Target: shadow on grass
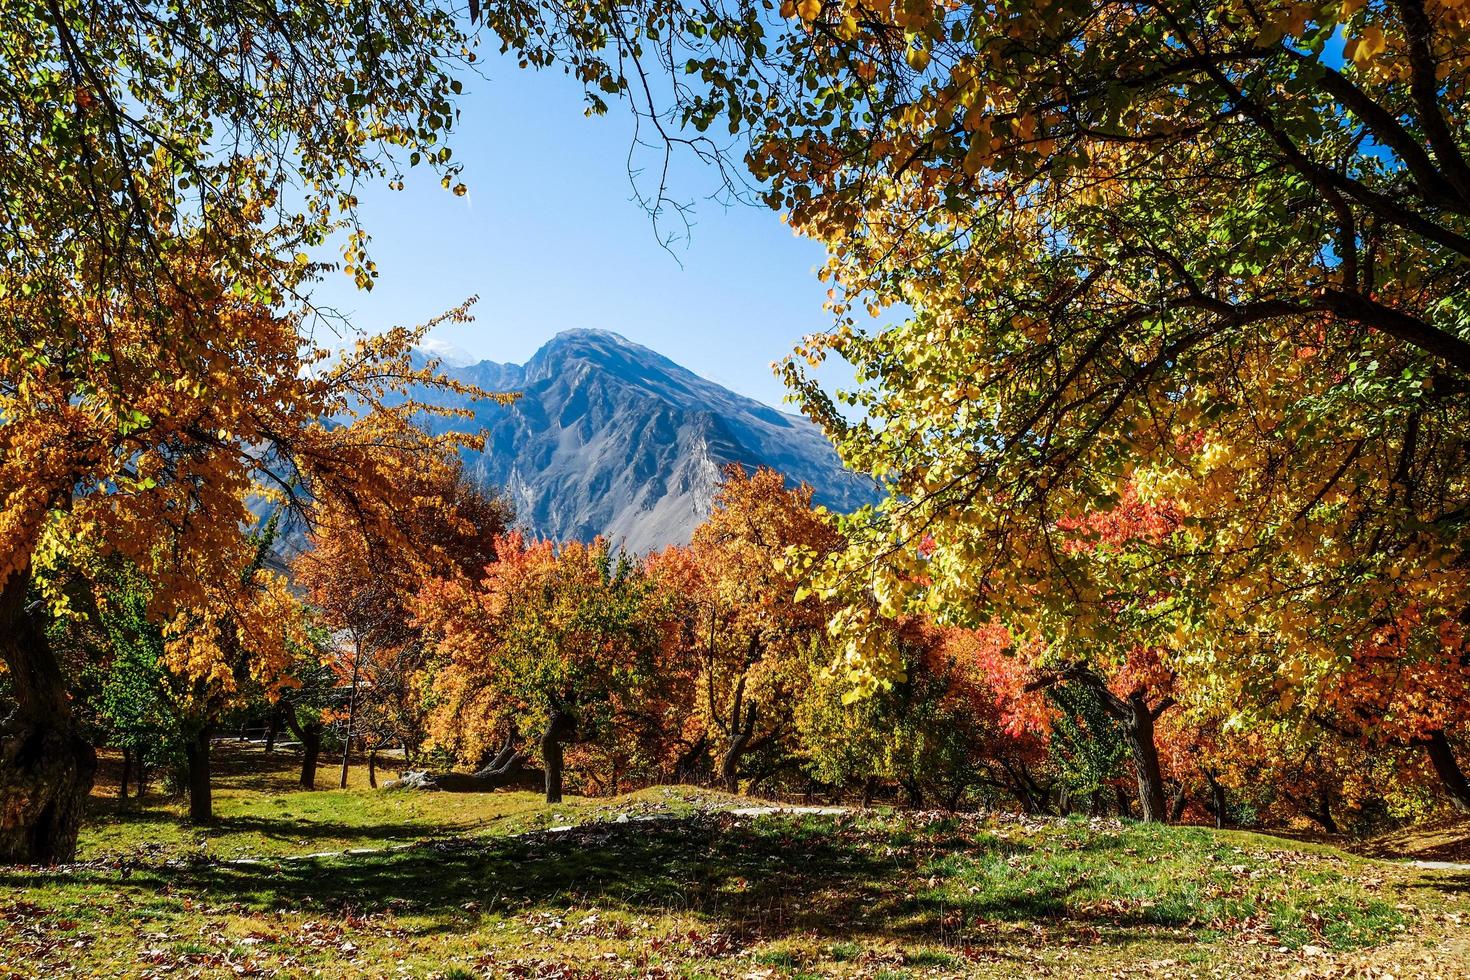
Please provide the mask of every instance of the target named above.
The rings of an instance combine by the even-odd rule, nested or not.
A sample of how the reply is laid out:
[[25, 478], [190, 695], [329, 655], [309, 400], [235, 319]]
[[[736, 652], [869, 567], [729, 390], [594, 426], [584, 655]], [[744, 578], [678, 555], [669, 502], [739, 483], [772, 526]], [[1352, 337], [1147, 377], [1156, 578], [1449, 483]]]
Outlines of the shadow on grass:
[[[287, 817], [225, 816], [200, 829], [204, 834], [219, 835], [238, 833], [252, 833], [283, 842], [343, 841], [348, 840], [365, 842], [410, 841], [456, 833], [461, 828], [420, 822], [351, 823]], [[351, 846], [364, 846], [360, 842]]]
[[173, 824], [187, 827], [181, 820], [180, 814], [158, 799], [150, 799], [141, 803], [135, 800], [123, 801], [112, 800], [104, 801], [94, 799], [88, 803], [86, 814], [86, 827], [118, 823], [139, 824]]
[[1461, 895], [1470, 894], [1470, 872], [1455, 870], [1427, 870], [1422, 879], [1408, 886], [1412, 889], [1435, 892], [1447, 895]]
[[[208, 897], [210, 903], [236, 903], [259, 912], [298, 911], [309, 914], [394, 912], [422, 935], [471, 931], [482, 916], [561, 911], [578, 906], [645, 916], [684, 912], [702, 918], [710, 927], [736, 936], [906, 939], [943, 945], [1004, 942], [994, 924], [1024, 923], [1044, 929], [1050, 943], [1127, 942], [1145, 935], [1153, 941], [1191, 943], [1186, 917], [1162, 923], [1155, 914], [1089, 910], [1070, 900], [1082, 883], [1063, 879], [978, 895], [933, 888], [922, 859], [892, 847], [887, 834], [774, 820], [751, 823], [715, 817], [683, 821], [582, 827], [567, 832], [516, 838], [454, 839], [396, 852], [257, 864], [201, 863], [135, 869], [130, 885]], [[1021, 844], [982, 836], [963, 843], [967, 857], [995, 859], [1029, 851]], [[299, 830], [254, 818], [234, 821], [289, 838]], [[376, 828], [351, 827], [355, 836], [371, 830], [386, 838], [414, 828], [386, 824]], [[87, 872], [96, 886], [117, 882], [107, 871]], [[0, 873], [0, 886], [18, 885], [20, 879]]]

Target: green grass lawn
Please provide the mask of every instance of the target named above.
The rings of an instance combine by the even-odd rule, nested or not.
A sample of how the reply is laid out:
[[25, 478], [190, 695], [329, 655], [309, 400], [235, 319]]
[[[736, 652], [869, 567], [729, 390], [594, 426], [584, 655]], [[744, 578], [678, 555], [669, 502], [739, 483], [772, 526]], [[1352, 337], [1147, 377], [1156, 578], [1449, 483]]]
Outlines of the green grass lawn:
[[[176, 808], [161, 804], [136, 809], [100, 803], [82, 841], [89, 864], [56, 873], [0, 869], [0, 970], [19, 975], [185, 976], [730, 977], [1223, 976], [1461, 976], [1470, 974], [1470, 873], [1426, 872], [1260, 835], [1100, 822], [873, 813], [831, 817], [788, 815], [741, 818], [722, 812], [730, 798], [701, 791], [654, 789], [614, 800], [576, 800], [548, 809], [530, 793], [452, 794], [287, 791], [249, 755], [240, 752], [220, 782], [218, 826], [201, 833], [180, 824]], [[368, 847], [372, 852], [300, 859], [291, 856]]]

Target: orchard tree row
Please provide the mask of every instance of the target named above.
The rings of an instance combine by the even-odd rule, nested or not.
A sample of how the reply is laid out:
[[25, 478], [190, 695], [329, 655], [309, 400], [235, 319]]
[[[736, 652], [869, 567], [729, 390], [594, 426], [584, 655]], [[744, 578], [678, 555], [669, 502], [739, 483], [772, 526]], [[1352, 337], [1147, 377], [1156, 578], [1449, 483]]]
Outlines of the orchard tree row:
[[[440, 3], [53, 0], [6, 6], [0, 43], [0, 646], [6, 713], [0, 728], [0, 861], [70, 858], [95, 763], [84, 693], [140, 726], [159, 705], [188, 720], [196, 758], [221, 714], [257, 685], [266, 702], [297, 689], [348, 636], [359, 687], [376, 649], [413, 651], [431, 666], [400, 673], [426, 743], [502, 771], [527, 754], [621, 786], [686, 741], [689, 766], [749, 780], [795, 771], [895, 782], [912, 746], [935, 748], [963, 726], [920, 725], [904, 750], [893, 748], [914, 705], [980, 705], [1010, 738], [1044, 738], [1046, 750], [1023, 769], [1033, 807], [1100, 796], [1052, 774], [1118, 773], [1098, 747], [1123, 745], [1145, 818], [1256, 788], [1327, 824], [1355, 806], [1411, 813], [1417, 786], [1470, 806], [1463, 756], [1470, 614], [1470, 127], [1466, 120], [1470, 6], [1455, 0], [800, 0], [651, 0], [575, 5], [528, 0]], [[411, 361], [412, 330], [347, 345], [309, 292], [325, 245], [341, 247], [340, 270], [368, 289], [377, 275], [355, 194], [419, 166], [464, 193], [452, 147], [459, 96], [483, 35], [531, 68], [562, 67], [583, 83], [592, 112], [624, 99], [670, 153], [687, 151], [827, 248], [832, 320], [784, 365], [789, 387], [852, 468], [877, 480], [885, 499], [803, 541], [760, 531], [764, 566], [735, 582], [697, 556], [680, 586], [664, 585], [684, 559], [625, 560], [598, 547], [529, 543], [497, 532], [489, 564], [413, 526], [457, 506], [456, 441], [416, 428], [444, 381]], [[384, 626], [350, 583], [308, 617], [250, 534], [262, 501], [311, 528], [323, 553], [350, 530], [416, 580]], [[832, 353], [857, 369], [852, 391], [825, 392], [807, 370]], [[829, 683], [857, 697], [819, 723], [806, 700]], [[951, 697], [955, 675], [926, 665], [948, 663], [1000, 696]], [[824, 770], [822, 743], [880, 760]], [[167, 671], [167, 687], [122, 683], [133, 665]], [[644, 196], [656, 218], [681, 208], [652, 186]], [[800, 581], [783, 602], [750, 593]]]
[[[837, 605], [810, 590], [804, 566], [847, 547], [833, 519], [774, 472], [733, 469], [691, 543], [636, 560], [600, 542], [555, 544], [512, 532], [509, 507], [469, 482], [451, 465], [403, 490], [398, 543], [369, 534], [344, 511], [326, 519], [293, 570], [309, 604], [290, 613], [302, 624], [292, 658], [204, 697], [163, 655], [163, 636], [144, 619], [146, 586], [135, 576], [120, 576], [100, 615], [102, 651], [82, 662], [102, 665], [88, 697], [97, 738], [144, 758], [172, 745], [198, 820], [208, 820], [208, 738], [226, 718], [250, 717], [299, 741], [303, 786], [312, 789], [325, 730], [344, 753], [404, 752], [402, 768], [419, 769], [399, 786], [465, 792], [539, 783], [556, 803], [568, 781], [583, 794], [610, 794], [652, 784], [689, 783], [762, 793], [945, 808], [1006, 807], [1033, 813], [1112, 813], [1146, 819], [1268, 824], [1309, 821], [1327, 832], [1367, 831], [1428, 814], [1456, 796], [1452, 736], [1444, 734], [1445, 759], [1417, 739], [1365, 736], [1361, 701], [1305, 716], [1293, 712], [1294, 691], [1279, 684], [1234, 688], [1160, 649], [1133, 643], [1083, 664], [1014, 638], [1004, 627], [944, 625], [926, 616], [883, 618], [876, 599], [863, 609]], [[1174, 534], [1180, 515], [1129, 497], [1105, 513], [1059, 523], [1066, 550], [1092, 554]], [[856, 689], [833, 645], [849, 616], [867, 616], [890, 674], [867, 693]], [[1392, 653], [1386, 634], [1354, 651], [1366, 686]], [[1400, 680], [1427, 687], [1455, 680], [1446, 675]]]

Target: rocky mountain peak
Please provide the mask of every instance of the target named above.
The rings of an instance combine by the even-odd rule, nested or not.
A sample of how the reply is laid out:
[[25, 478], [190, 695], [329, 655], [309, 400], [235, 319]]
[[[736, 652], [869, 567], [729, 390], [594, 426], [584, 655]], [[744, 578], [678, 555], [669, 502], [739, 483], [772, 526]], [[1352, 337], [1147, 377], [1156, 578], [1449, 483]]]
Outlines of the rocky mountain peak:
[[485, 451], [467, 456], [468, 469], [486, 484], [504, 487], [514, 499], [522, 522], [534, 533], [559, 539], [607, 536], [631, 550], [645, 551], [685, 541], [708, 512], [726, 465], [770, 465], [792, 481], [812, 484], [818, 501], [840, 511], [855, 508], [876, 496], [871, 482], [842, 468], [830, 444], [809, 420], [779, 411], [704, 379], [660, 354], [607, 330], [575, 329], [556, 334], [523, 365], [488, 362], [446, 369], [450, 374], [488, 389], [520, 391], [516, 404], [472, 403], [475, 419], [456, 423], [488, 431]]

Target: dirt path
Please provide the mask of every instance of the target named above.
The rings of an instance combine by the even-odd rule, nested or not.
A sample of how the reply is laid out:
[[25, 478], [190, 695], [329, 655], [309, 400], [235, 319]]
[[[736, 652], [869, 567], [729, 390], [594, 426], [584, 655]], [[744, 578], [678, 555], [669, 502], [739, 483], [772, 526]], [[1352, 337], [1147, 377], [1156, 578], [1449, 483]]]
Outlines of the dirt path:
[[1470, 871], [1470, 818], [1455, 818], [1407, 828], [1354, 844], [1339, 845], [1363, 856], [1408, 863], [1414, 867], [1429, 870]]

